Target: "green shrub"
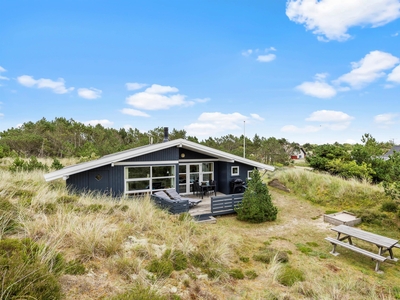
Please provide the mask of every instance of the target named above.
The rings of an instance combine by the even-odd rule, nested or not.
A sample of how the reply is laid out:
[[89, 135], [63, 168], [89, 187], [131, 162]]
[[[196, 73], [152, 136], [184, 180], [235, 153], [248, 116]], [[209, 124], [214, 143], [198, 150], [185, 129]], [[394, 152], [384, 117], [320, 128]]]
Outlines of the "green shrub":
[[56, 158], [54, 158], [51, 166], [52, 169], [59, 170], [65, 167], [61, 164], [61, 162]]
[[109, 298], [109, 300], [168, 300], [168, 298], [163, 296], [158, 295], [156, 292], [151, 290], [150, 288], [144, 287], [138, 284], [136, 284], [133, 288], [122, 294], [112, 297]]
[[86, 269], [82, 263], [78, 260], [72, 260], [68, 262], [65, 267], [65, 272], [66, 274], [75, 275], [82, 275], [86, 273]]
[[228, 272], [230, 276], [231, 277], [235, 279], [244, 279], [245, 276], [244, 275], [242, 271], [243, 270], [237, 269], [232, 269]]
[[40, 254], [47, 250], [28, 239], [21, 240], [13, 239], [5, 239], [0, 241], [0, 277], [2, 281], [0, 299], [61, 299], [61, 287], [58, 281], [58, 276], [63, 266], [63, 260], [61, 255], [57, 254], [52, 255], [43, 262], [43, 256]]
[[16, 157], [13, 162], [9, 168], [10, 171], [15, 172], [27, 171], [40, 170], [48, 171], [48, 167], [44, 164], [38, 161], [36, 157], [35, 156], [31, 156], [29, 160], [27, 161], [24, 160], [19, 157]]
[[46, 214], [54, 214], [57, 210], [57, 204], [55, 203], [44, 203], [39, 205], [39, 210], [40, 210]]
[[297, 244], [296, 245], [297, 249], [301, 252], [305, 254], [308, 254], [312, 252], [313, 250], [313, 249], [304, 244], [299, 243]]
[[276, 256], [276, 260], [283, 263], [288, 262], [289, 258], [287, 253], [285, 252], [276, 250], [272, 248], [266, 248], [253, 255], [253, 260], [258, 261], [265, 263], [270, 263], [275, 256]]
[[179, 214], [178, 220], [181, 222], [183, 222], [187, 220], [191, 220], [193, 219], [191, 215], [188, 213], [187, 212]]
[[91, 204], [85, 208], [85, 211], [88, 213], [96, 213], [100, 211], [104, 208], [104, 206], [100, 204]]
[[30, 205], [33, 197], [35, 196], [35, 192], [30, 190], [18, 189], [14, 192], [14, 197], [18, 197], [25, 202], [21, 204], [23, 204]]
[[241, 256], [240, 258], [239, 256], [239, 260], [246, 263], [250, 261], [250, 258], [249, 257], [245, 257]]
[[170, 276], [174, 269], [174, 267], [172, 261], [165, 259], [154, 259], [148, 264], [147, 269], [148, 271], [153, 273], [158, 277], [166, 277]]
[[388, 218], [386, 214], [385, 213], [381, 213], [372, 209], [363, 209], [365, 210], [360, 210], [358, 213], [362, 221], [362, 222], [367, 223], [378, 225], [382, 225], [382, 221], [383, 221]]
[[124, 212], [125, 212], [129, 210], [129, 206], [128, 205], [124, 205], [119, 209]]
[[209, 267], [211, 268], [205, 269], [205, 270], [207, 274], [210, 279], [215, 279], [221, 277], [222, 273], [223, 275], [223, 270], [219, 268]]
[[381, 210], [385, 212], [397, 212], [398, 208], [398, 204], [394, 201], [388, 200], [390, 201], [387, 201], [383, 202], [381, 206]]
[[258, 277], [258, 274], [253, 270], [249, 270], [245, 272], [245, 276], [249, 279], [254, 279]]
[[187, 269], [188, 265], [188, 260], [185, 254], [180, 250], [176, 250], [172, 251], [171, 249], [167, 249], [164, 253], [161, 259], [164, 260], [171, 261], [173, 265], [173, 269], [177, 271], [183, 270]]
[[304, 281], [304, 273], [300, 270], [292, 267], [288, 265], [285, 265], [281, 270], [277, 277], [278, 282], [286, 286], [291, 286], [295, 283], [300, 281]]
[[0, 197], [0, 237], [1, 239], [4, 234], [12, 233], [17, 228], [18, 224], [16, 221], [18, 212], [17, 213], [17, 208], [6, 199]]
[[78, 197], [74, 195], [64, 195], [59, 197], [58, 197], [56, 201], [57, 203], [64, 204], [76, 203], [78, 201]]
[[171, 255], [171, 257], [170, 257], [173, 263], [174, 270], [178, 271], [187, 269], [188, 265], [188, 260], [185, 254], [180, 250], [174, 250]]
[[267, 185], [262, 182], [261, 177], [258, 170], [254, 169], [252, 173], [252, 178], [248, 182], [248, 187], [245, 192], [243, 198], [242, 202], [235, 207], [235, 211], [237, 212], [237, 216], [238, 220], [247, 221], [251, 223], [259, 223], [268, 221], [272, 221], [276, 220], [277, 216], [277, 208], [273, 205], [269, 191]]

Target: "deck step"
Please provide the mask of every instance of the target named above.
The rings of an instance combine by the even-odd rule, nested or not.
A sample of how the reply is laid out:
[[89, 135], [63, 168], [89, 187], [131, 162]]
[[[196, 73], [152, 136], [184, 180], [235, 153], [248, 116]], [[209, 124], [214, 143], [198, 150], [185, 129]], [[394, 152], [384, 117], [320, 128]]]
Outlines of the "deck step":
[[195, 215], [192, 216], [195, 221], [199, 223], [216, 223], [217, 221], [217, 219], [216, 218], [211, 215], [213, 214], [208, 213], [207, 214], [203, 214]]

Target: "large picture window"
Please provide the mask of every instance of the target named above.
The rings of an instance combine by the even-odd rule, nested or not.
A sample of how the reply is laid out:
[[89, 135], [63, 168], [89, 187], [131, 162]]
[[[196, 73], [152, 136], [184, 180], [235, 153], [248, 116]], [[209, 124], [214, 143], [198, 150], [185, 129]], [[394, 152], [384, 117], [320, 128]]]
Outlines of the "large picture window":
[[134, 167], [125, 167], [125, 193], [132, 193], [147, 192], [175, 187], [175, 165], [168, 165], [166, 166], [156, 166]]

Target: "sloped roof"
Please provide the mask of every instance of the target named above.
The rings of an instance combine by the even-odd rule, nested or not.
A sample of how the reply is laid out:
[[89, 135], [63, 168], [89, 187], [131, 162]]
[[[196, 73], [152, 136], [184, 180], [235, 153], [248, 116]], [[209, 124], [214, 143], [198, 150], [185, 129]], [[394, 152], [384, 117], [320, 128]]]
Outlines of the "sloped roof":
[[394, 152], [400, 152], [400, 145], [396, 145], [394, 146], [387, 152], [381, 156], [379, 157], [385, 160], [388, 160], [390, 156], [394, 154]]
[[183, 139], [178, 139], [170, 141], [139, 147], [107, 155], [95, 160], [70, 166], [64, 168], [44, 175], [45, 181], [50, 181], [96, 168], [125, 160], [131, 158], [140, 156], [173, 147], [179, 147], [214, 157], [219, 160], [243, 163], [257, 168], [272, 171], [276, 169], [272, 166], [268, 165], [234, 155]]

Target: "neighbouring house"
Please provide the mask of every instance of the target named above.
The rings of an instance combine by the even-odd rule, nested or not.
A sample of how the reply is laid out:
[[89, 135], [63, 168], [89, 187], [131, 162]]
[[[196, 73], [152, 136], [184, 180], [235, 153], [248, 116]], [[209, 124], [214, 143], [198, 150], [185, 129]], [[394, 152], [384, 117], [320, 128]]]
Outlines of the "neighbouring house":
[[155, 191], [174, 187], [180, 194], [188, 194], [193, 192], [193, 182], [197, 181], [201, 182], [212, 180], [216, 181], [217, 191], [226, 194], [236, 193], [232, 189], [232, 183], [236, 179], [245, 180], [251, 177], [251, 173], [254, 169], [274, 171], [274, 167], [234, 155], [183, 139], [168, 141], [168, 131], [166, 127], [164, 142], [135, 148], [105, 156], [95, 160], [70, 166], [44, 175], [46, 182], [62, 178], [66, 181], [67, 188], [76, 192], [96, 191], [109, 194], [113, 196], [136, 195], [151, 193]]
[[387, 152], [381, 156], [378, 157], [382, 159], [384, 160], [388, 160], [390, 156], [394, 154], [394, 152], [400, 152], [400, 145], [396, 145], [394, 146]]
[[294, 150], [292, 154], [291, 155], [291, 159], [295, 160], [300, 159], [305, 159], [306, 157], [306, 153], [304, 149], [302, 148], [297, 149], [299, 150]]

